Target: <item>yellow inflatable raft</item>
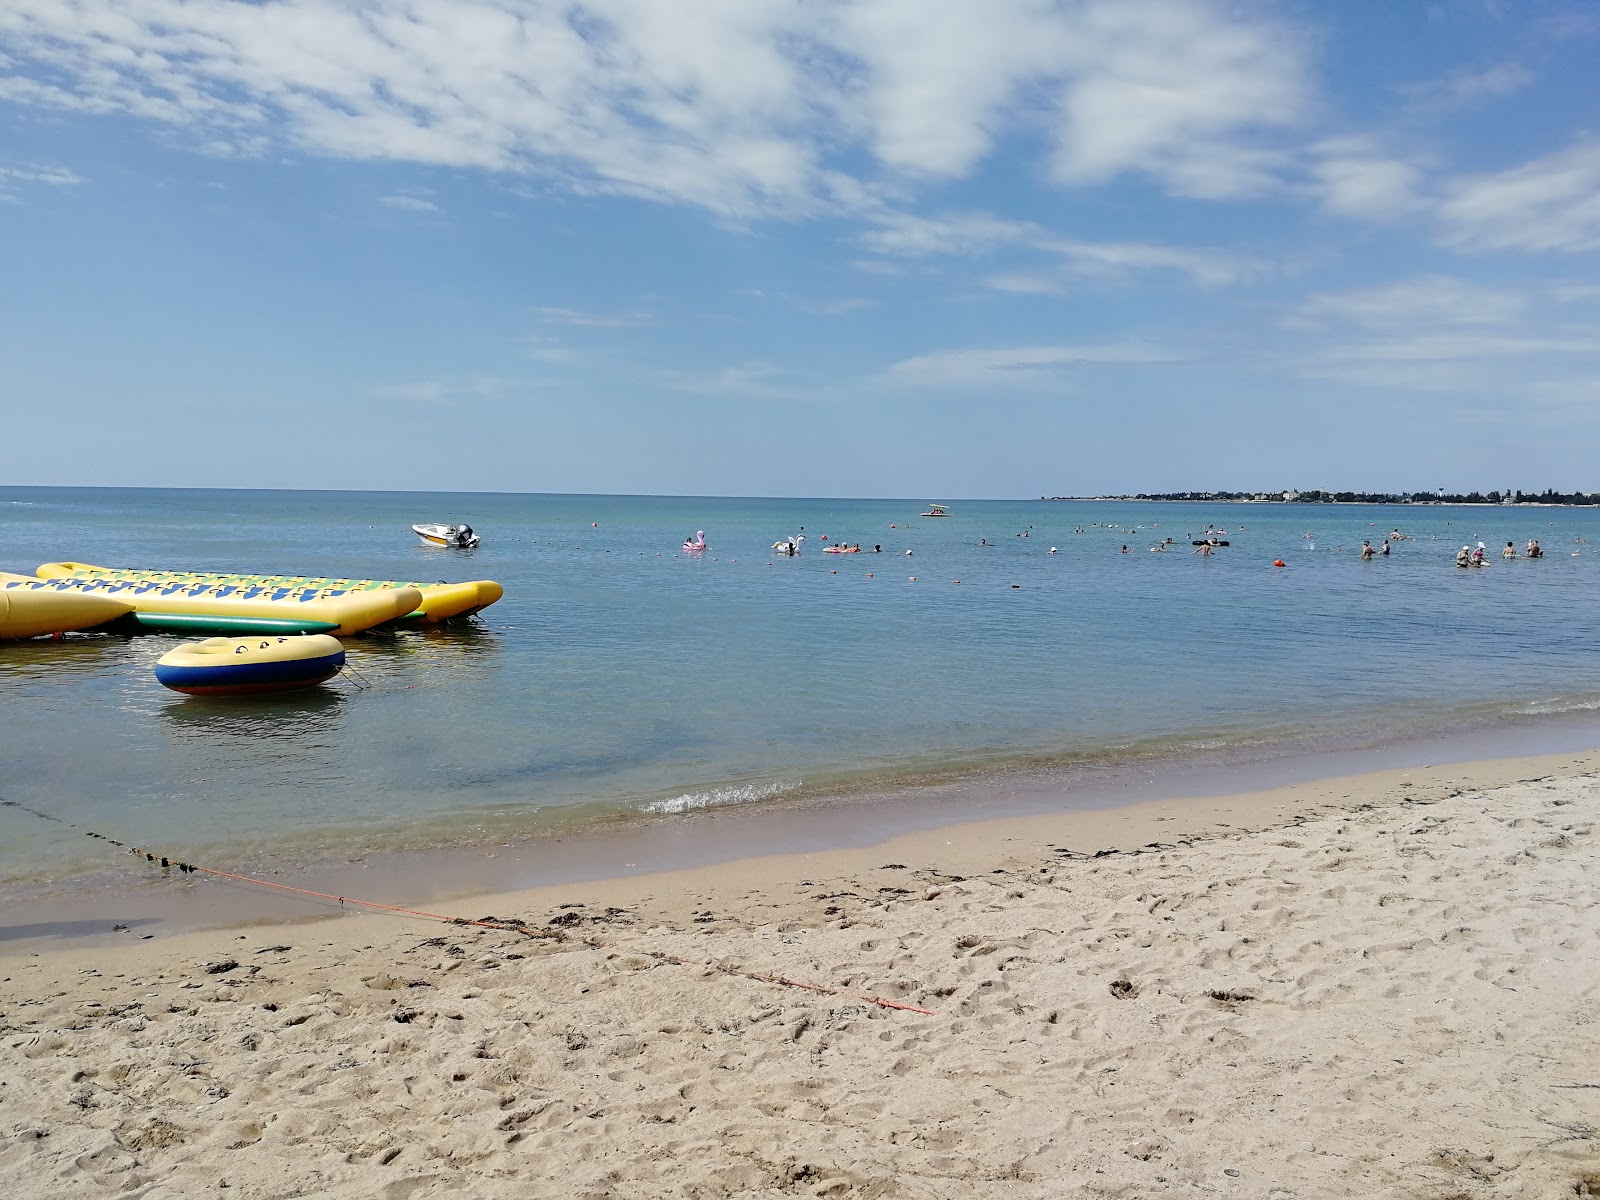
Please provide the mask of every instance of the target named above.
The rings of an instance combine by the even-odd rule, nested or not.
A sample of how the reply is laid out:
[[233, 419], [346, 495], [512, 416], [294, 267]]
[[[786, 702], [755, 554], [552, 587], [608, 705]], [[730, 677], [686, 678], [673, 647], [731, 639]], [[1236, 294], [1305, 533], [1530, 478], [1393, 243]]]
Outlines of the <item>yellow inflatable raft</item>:
[[89, 629], [110, 622], [131, 612], [132, 604], [103, 595], [71, 593], [51, 588], [42, 581], [21, 576], [3, 575], [0, 579], [0, 639], [17, 639]]
[[414, 613], [422, 601], [416, 588], [394, 588], [360, 591], [343, 589], [188, 582], [142, 576], [33, 579], [0, 574], [0, 584], [26, 583], [39, 593], [113, 600], [131, 609], [121, 621], [136, 628], [223, 634], [273, 634], [326, 633], [343, 637]]
[[233, 638], [216, 637], [179, 646], [161, 657], [154, 668], [157, 680], [170, 689], [192, 695], [209, 696], [257, 695], [310, 688], [334, 676], [345, 664], [345, 650], [336, 637], [314, 634], [293, 636]]
[[421, 593], [421, 602], [401, 619], [408, 622], [430, 624], [475, 613], [501, 599], [504, 589], [496, 582], [483, 580], [460, 583], [425, 584], [410, 582], [234, 573], [159, 571], [100, 567], [76, 562], [56, 562], [40, 565], [36, 574], [45, 579], [113, 580], [155, 584], [250, 590], [308, 589], [331, 594], [345, 594], [409, 588]]

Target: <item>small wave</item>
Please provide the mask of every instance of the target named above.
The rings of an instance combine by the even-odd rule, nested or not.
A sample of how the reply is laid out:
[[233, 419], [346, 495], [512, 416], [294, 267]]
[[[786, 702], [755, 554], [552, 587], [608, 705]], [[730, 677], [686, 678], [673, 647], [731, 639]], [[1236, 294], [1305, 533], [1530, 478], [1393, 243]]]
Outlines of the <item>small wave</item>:
[[1544, 700], [1525, 702], [1517, 706], [1516, 711], [1532, 715], [1555, 715], [1600, 710], [1600, 697], [1563, 697]]
[[778, 781], [760, 784], [728, 785], [683, 794], [643, 805], [642, 810], [651, 814], [672, 815], [761, 801], [798, 789], [802, 782], [797, 779]]

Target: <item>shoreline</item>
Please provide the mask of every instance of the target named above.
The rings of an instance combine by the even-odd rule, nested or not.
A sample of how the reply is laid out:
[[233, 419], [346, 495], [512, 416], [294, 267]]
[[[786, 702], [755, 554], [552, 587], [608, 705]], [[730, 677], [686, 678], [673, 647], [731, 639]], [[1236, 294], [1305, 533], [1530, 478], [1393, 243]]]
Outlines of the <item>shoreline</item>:
[[1388, 787], [1494, 786], [1600, 752], [1600, 716], [1586, 712], [1479, 730], [1239, 762], [1175, 758], [1118, 765], [1116, 769], [980, 775], [947, 784], [886, 790], [870, 800], [758, 803], [586, 826], [549, 837], [286, 864], [237, 871], [263, 884], [155, 868], [106, 846], [134, 877], [128, 881], [12, 901], [0, 930], [0, 959], [69, 942], [106, 946], [131, 939], [163, 941], [194, 933], [338, 918], [341, 905], [298, 890], [400, 907], [454, 906], [550, 890], [634, 891], [640, 880], [681, 875], [749, 874], [794, 859], [871, 858], [900, 846], [989, 845], [992, 830], [1020, 827], [1023, 837], [1085, 837], [1121, 851], [1143, 843], [1108, 840], [1124, 827], [1155, 836], [1157, 823], [1201, 835], [1223, 814], [1307, 811], [1307, 797], [1370, 793]]
[[1378, 771], [1203, 798], [1157, 798], [1113, 810], [1016, 816], [899, 835], [884, 842], [442, 902], [444, 916], [526, 923], [526, 932], [370, 914], [189, 932], [143, 941], [0, 945], [2, 1182], [39, 1200], [156, 1188], [164, 1197], [214, 1195], [220, 1179], [242, 1200], [289, 1196], [700, 1197], [827, 1195], [876, 1200], [947, 1200], [988, 1193], [1043, 1200], [1073, 1185], [1101, 1195], [1195, 1194], [1257, 1197], [1575, 1194], [1600, 1178], [1600, 1093], [1591, 1090], [1600, 1037], [1594, 1022], [1600, 749]]
[[267, 881], [266, 887], [160, 870], [108, 845], [105, 878], [120, 868], [126, 875], [115, 882], [46, 893], [14, 894], [7, 904], [8, 923], [0, 926], [0, 958], [24, 942], [31, 948], [65, 937], [106, 941], [116, 924], [167, 937], [195, 930], [312, 918], [329, 910], [329, 903], [273, 889], [273, 884], [409, 907], [556, 887], [621, 885], [627, 880], [676, 871], [714, 870], [789, 856], [869, 851], [907, 837], [945, 838], [951, 830], [978, 831], [1002, 820], [1085, 822], [1093, 836], [1152, 805], [1168, 805], [1198, 820], [1219, 801], [1284, 792], [1293, 804], [1296, 788], [1335, 784], [1363, 788], [1362, 779], [1403, 773], [1419, 786], [1464, 776], [1500, 780], [1521, 763], [1554, 759], [1600, 747], [1600, 715], [1582, 711], [1374, 744], [1239, 759], [1195, 754], [1027, 771], [972, 772], [941, 782], [734, 805], [589, 823], [543, 835], [404, 851], [366, 851], [290, 860], [227, 862], [225, 870]]

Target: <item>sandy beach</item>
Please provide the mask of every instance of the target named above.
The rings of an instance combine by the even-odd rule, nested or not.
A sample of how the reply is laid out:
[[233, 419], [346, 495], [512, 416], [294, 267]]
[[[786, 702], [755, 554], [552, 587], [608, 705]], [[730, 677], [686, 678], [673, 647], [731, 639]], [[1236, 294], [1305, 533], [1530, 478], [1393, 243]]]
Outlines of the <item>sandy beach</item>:
[[1600, 1194], [1600, 879], [1592, 829], [1600, 800], [1600, 752], [1361, 775], [1236, 796], [936, 829], [867, 849], [757, 859], [705, 869], [455, 902], [447, 913], [514, 927], [489, 928], [372, 914], [118, 942], [23, 943], [0, 948], [0, 1192], [9, 1197], [685, 1197], [1007, 1197], [1204, 1195], [1234, 1197], [1552, 1197]]

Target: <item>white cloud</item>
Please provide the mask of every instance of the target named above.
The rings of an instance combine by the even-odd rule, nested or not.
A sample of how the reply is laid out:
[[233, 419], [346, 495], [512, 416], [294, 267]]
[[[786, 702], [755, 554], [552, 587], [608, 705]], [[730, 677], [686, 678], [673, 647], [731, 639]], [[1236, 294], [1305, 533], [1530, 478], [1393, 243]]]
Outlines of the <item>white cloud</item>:
[[72, 186], [85, 182], [82, 178], [64, 167], [53, 165], [30, 164], [16, 167], [0, 167], [0, 203], [21, 203], [19, 192], [30, 185], [55, 186]]
[[[927, 217], [882, 210], [870, 218], [874, 225], [862, 238], [868, 248], [881, 254], [914, 257], [941, 255], [978, 256], [1008, 247], [1020, 247], [1052, 260], [1059, 270], [1070, 275], [1116, 276], [1141, 271], [1165, 270], [1184, 274], [1200, 286], [1223, 286], [1262, 277], [1272, 270], [1266, 262], [1208, 251], [1140, 243], [1096, 243], [1068, 239], [1038, 225], [982, 213], [951, 214]], [[1031, 277], [1042, 280], [1046, 276], [1031, 271]]]
[[1291, 125], [1301, 118], [1309, 98], [1301, 48], [1281, 30], [1229, 20], [1208, 5], [1152, 1], [1087, 6], [1070, 50], [1077, 69], [1064, 87], [1062, 139], [1055, 163], [1057, 177], [1069, 182], [1100, 182], [1129, 169], [1148, 172], [1182, 193], [1210, 198], [1257, 193], [1270, 188], [1276, 164], [1273, 154], [1239, 139], [1247, 132]]
[[876, 157], [893, 168], [930, 176], [955, 177], [966, 174], [990, 149], [1003, 105], [1030, 79], [1057, 72], [1070, 35], [1057, 7], [1039, 0], [1000, 0], [930, 7], [925, 0], [876, 0], [832, 6], [838, 49], [861, 64], [860, 110]]
[[1308, 100], [1300, 52], [1280, 29], [1208, 0], [1006, 0], [930, 7], [919, 0], [311, 0], [10, 0], [0, 8], [0, 44], [19, 67], [0, 81], [0, 98], [37, 106], [133, 116], [188, 129], [197, 148], [248, 154], [287, 145], [320, 155], [474, 168], [544, 177], [576, 191], [619, 193], [697, 205], [734, 217], [870, 210], [886, 186], [969, 175], [1003, 137], [1038, 136], [1042, 106], [1059, 176], [1070, 183], [1101, 182], [1123, 172], [1144, 172], [1185, 195], [1231, 196], [1268, 188], [1279, 158], [1257, 135], [1298, 120]]
[[1600, 141], [1587, 138], [1566, 149], [1503, 172], [1466, 179], [1453, 185], [1438, 212], [1444, 223], [1443, 239], [1448, 245], [1470, 251], [1521, 250], [1537, 252], [1566, 252], [1600, 250]]
[[1428, 333], [1336, 349], [1325, 354], [1326, 360], [1360, 360], [1370, 362], [1442, 361], [1466, 361], [1554, 354], [1600, 354], [1600, 336], [1559, 337], [1498, 335], [1474, 332], [1451, 332], [1447, 333]]
[[1474, 71], [1459, 71], [1444, 78], [1411, 85], [1400, 89], [1425, 106], [1437, 108], [1456, 108], [1472, 104], [1484, 99], [1505, 96], [1523, 89], [1534, 81], [1533, 73], [1519, 63], [1507, 62]]
[[574, 327], [593, 328], [632, 328], [655, 324], [655, 318], [642, 313], [595, 313], [562, 307], [537, 307], [532, 311], [543, 320], [549, 323]]
[[1036, 380], [1043, 376], [1054, 376], [1072, 368], [1092, 366], [1139, 366], [1183, 361], [1182, 354], [1132, 342], [1098, 345], [1063, 345], [949, 350], [918, 356], [895, 363], [889, 368], [888, 377], [893, 382], [921, 386], [940, 385], [955, 386]]
[[370, 389], [372, 394], [391, 399], [425, 402], [456, 398], [485, 398], [526, 391], [546, 386], [544, 381], [484, 376], [458, 380], [425, 380], [377, 386]]
[[982, 281], [984, 286], [997, 291], [1020, 295], [1050, 295], [1062, 293], [1065, 289], [1063, 283], [1060, 279], [1048, 276], [1017, 273], [1005, 273], [988, 276]]
[[1420, 191], [1424, 175], [1420, 167], [1385, 154], [1365, 138], [1349, 137], [1326, 141], [1312, 148], [1313, 160], [1310, 170], [1323, 205], [1329, 211], [1340, 215], [1373, 220], [1394, 220], [1412, 215], [1424, 204]]
[[698, 372], [669, 372], [664, 375], [666, 385], [676, 391], [695, 394], [738, 399], [796, 401], [818, 398], [818, 390], [785, 381], [785, 372], [780, 368], [764, 363], [756, 363]]
[[395, 209], [423, 213], [430, 213], [440, 211], [435, 203], [419, 196], [408, 194], [393, 194], [379, 197], [378, 203]]
[[1326, 339], [1294, 350], [1290, 369], [1303, 377], [1392, 390], [1447, 391], [1495, 396], [1501, 404], [1543, 385], [1556, 386], [1573, 368], [1584, 370], [1600, 360], [1600, 327], [1573, 322], [1560, 306], [1590, 301], [1584, 289], [1548, 282], [1519, 288], [1483, 285], [1452, 276], [1430, 275], [1374, 288], [1310, 296], [1281, 323], [1287, 328]]
[[868, 249], [883, 255], [920, 256], [941, 255], [977, 255], [1008, 244], [1038, 244], [1048, 238], [1048, 232], [1034, 224], [984, 213], [947, 214], [939, 216], [921, 216], [901, 212], [885, 211], [873, 215], [873, 227], [861, 239]]
[[829, 316], [842, 316], [876, 307], [879, 301], [862, 297], [845, 297], [829, 301], [813, 302], [801, 306], [807, 311]]
[[14, 168], [0, 167], [0, 181], [11, 181], [19, 183], [34, 183], [52, 186], [69, 186], [84, 183], [82, 178], [64, 167], [39, 165], [35, 165]]
[[1340, 293], [1328, 293], [1311, 296], [1284, 323], [1292, 328], [1317, 328], [1333, 322], [1347, 322], [1378, 329], [1408, 328], [1428, 322], [1446, 325], [1501, 325], [1518, 319], [1528, 310], [1528, 298], [1518, 292], [1480, 286], [1449, 276], [1433, 275], [1376, 288]]

